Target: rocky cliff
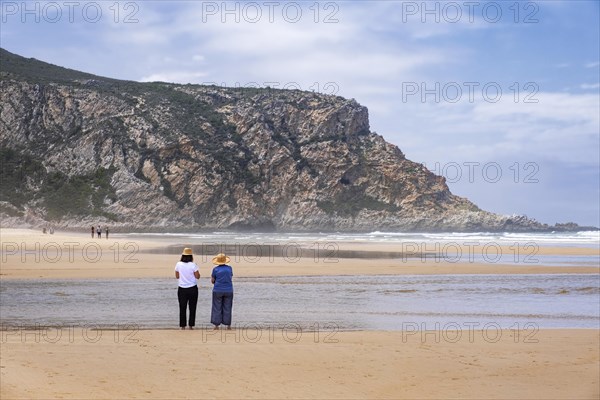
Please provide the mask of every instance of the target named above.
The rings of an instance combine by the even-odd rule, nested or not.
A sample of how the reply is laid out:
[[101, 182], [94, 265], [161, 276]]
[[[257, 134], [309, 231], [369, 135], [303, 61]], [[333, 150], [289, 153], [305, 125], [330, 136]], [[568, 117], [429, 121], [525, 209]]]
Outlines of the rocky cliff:
[[1, 50], [0, 74], [0, 136], [2, 168], [1, 209], [3, 224], [48, 221], [65, 226], [86, 226], [102, 220], [114, 226], [184, 229], [238, 228], [292, 230], [456, 230], [460, 231], [541, 230], [549, 228], [527, 218], [501, 216], [483, 211], [467, 200], [451, 194], [442, 176], [436, 176], [420, 164], [408, 161], [400, 150], [370, 130], [367, 108], [352, 100], [309, 92], [263, 89], [230, 89], [208, 86], [118, 81], [58, 67]]

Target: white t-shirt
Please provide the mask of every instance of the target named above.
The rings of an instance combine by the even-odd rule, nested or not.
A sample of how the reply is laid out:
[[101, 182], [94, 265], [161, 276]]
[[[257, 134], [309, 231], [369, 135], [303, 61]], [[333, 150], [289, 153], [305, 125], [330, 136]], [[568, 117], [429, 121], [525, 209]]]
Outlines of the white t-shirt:
[[199, 270], [198, 266], [192, 262], [185, 263], [180, 261], [175, 265], [175, 271], [179, 272], [179, 287], [186, 288], [192, 287], [197, 285], [197, 281], [194, 275], [194, 272]]

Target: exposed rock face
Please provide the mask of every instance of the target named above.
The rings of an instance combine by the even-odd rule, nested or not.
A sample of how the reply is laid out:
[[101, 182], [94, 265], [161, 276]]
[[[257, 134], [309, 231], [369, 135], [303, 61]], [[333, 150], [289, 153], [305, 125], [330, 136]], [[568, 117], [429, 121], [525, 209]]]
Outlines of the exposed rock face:
[[20, 57], [1, 50], [0, 143], [5, 153], [3, 171], [19, 167], [18, 177], [12, 176], [2, 187], [2, 202], [5, 221], [53, 219], [67, 226], [86, 226], [99, 219], [110, 220], [111, 226], [188, 228], [242, 228], [292, 230], [326, 230], [363, 231], [389, 229], [404, 230], [541, 230], [549, 227], [523, 217], [500, 216], [481, 210], [467, 200], [451, 194], [443, 178], [406, 159], [398, 148], [369, 130], [368, 110], [353, 100], [307, 92], [260, 89], [229, 89], [205, 86], [126, 82], [96, 77]]

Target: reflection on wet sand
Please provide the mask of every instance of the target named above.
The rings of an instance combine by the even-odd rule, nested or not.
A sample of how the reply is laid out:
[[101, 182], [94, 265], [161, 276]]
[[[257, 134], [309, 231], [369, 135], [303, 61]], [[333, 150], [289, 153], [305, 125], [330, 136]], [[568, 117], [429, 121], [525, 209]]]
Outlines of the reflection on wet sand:
[[195, 255], [214, 255], [220, 253], [225, 253], [234, 259], [284, 258], [289, 259], [308, 258], [325, 260], [330, 259], [393, 259], [416, 258], [434, 258], [440, 255], [434, 252], [409, 252], [341, 249], [337, 243], [315, 244], [307, 248], [304, 244], [292, 243], [282, 244], [259, 244], [255, 243], [233, 244], [205, 244], [197, 245], [179, 244], [166, 246], [162, 248], [154, 248], [143, 250], [142, 253], [159, 254], [171, 254], [176, 255], [181, 253], [181, 248], [191, 247]]

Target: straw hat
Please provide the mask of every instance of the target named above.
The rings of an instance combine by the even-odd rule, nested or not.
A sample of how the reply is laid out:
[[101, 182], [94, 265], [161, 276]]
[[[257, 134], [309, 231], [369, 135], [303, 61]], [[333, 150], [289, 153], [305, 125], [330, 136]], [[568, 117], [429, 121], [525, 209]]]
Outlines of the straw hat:
[[182, 255], [187, 255], [192, 256], [193, 254], [192, 249], [190, 248], [184, 248], [184, 251], [183, 249]]
[[220, 253], [212, 259], [213, 264], [219, 265], [226, 264], [230, 262], [230, 258], [224, 254], [222, 253]]

